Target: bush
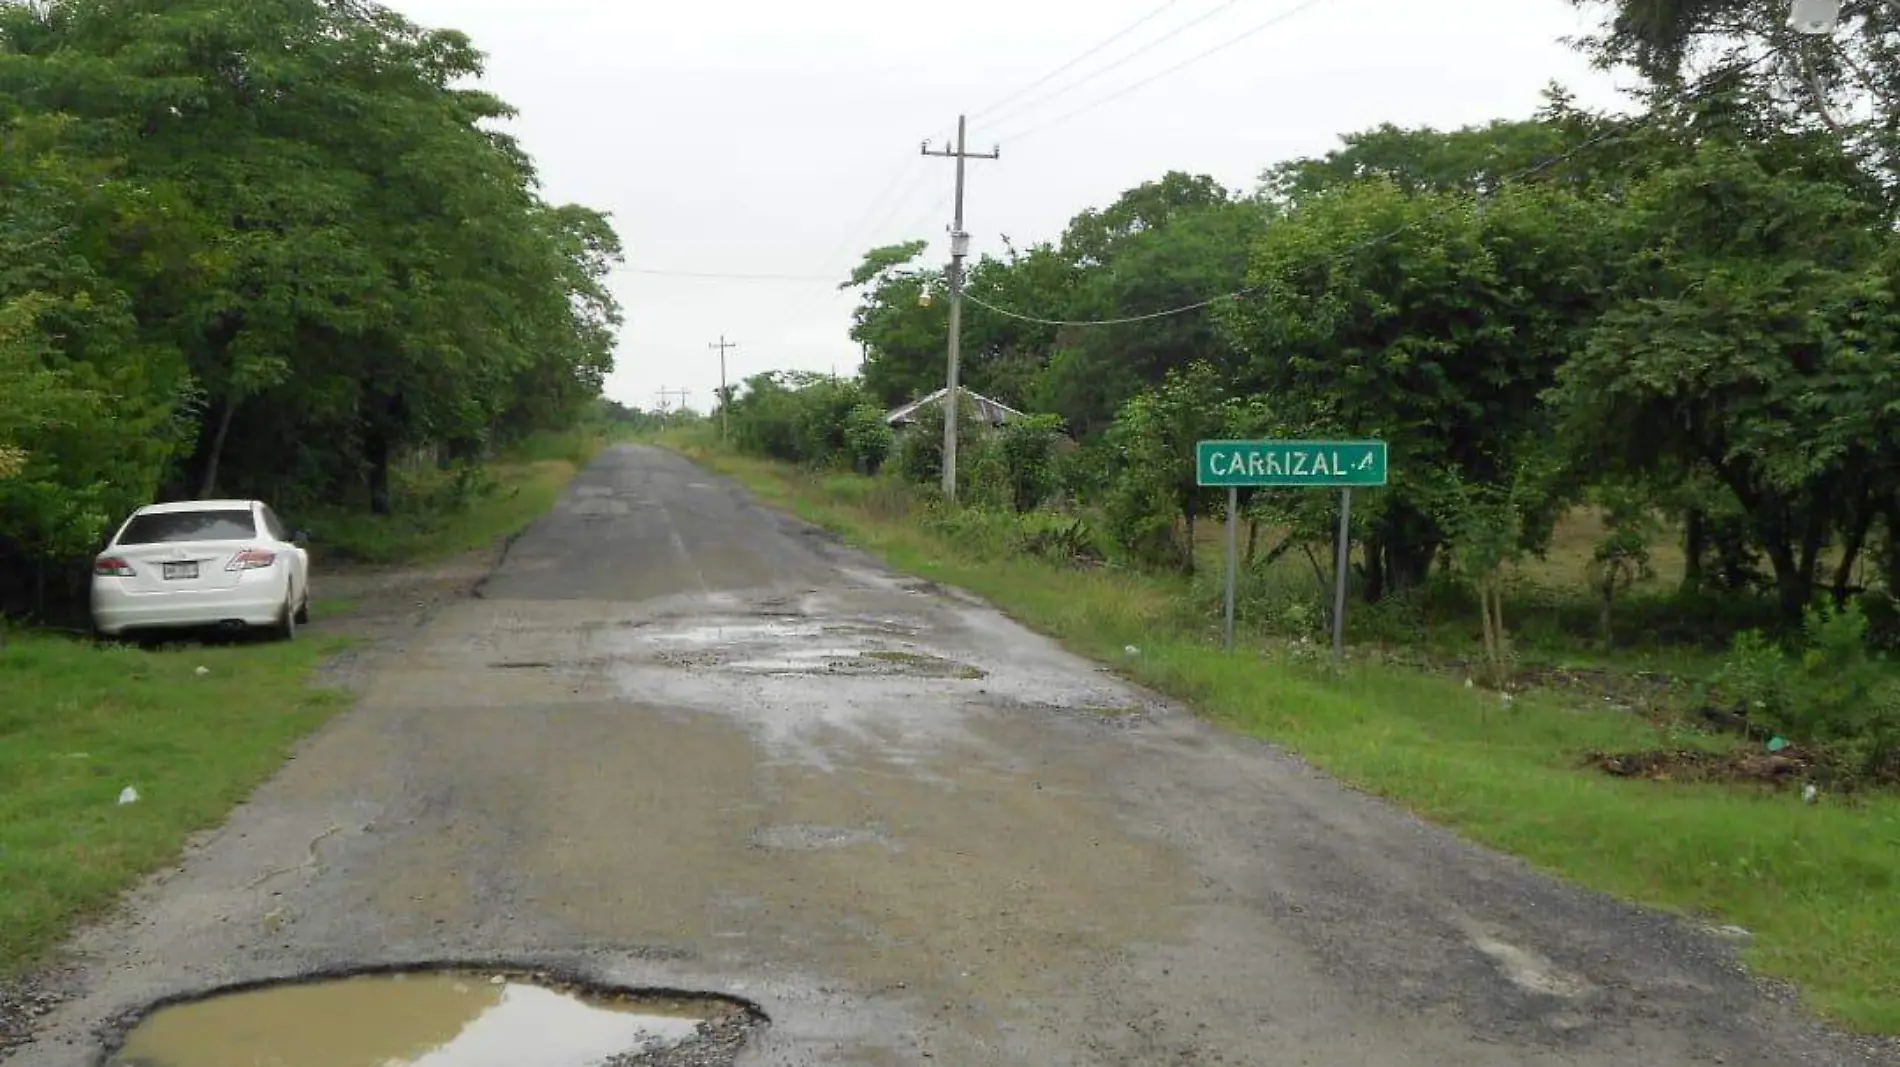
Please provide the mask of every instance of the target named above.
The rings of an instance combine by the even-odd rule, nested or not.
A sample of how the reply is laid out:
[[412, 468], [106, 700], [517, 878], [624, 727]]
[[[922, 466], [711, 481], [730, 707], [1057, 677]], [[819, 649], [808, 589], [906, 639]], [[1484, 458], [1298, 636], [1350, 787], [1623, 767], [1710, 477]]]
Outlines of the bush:
[[1744, 705], [1745, 712], [1792, 740], [1835, 751], [1850, 770], [1866, 772], [1888, 764], [1900, 754], [1900, 681], [1869, 648], [1869, 621], [1859, 603], [1852, 601], [1839, 608], [1827, 603], [1809, 610], [1793, 656], [1755, 630], [1738, 634], [1716, 683], [1724, 693]]
[[[896, 450], [897, 472], [903, 480], [922, 487], [937, 487], [941, 484], [943, 459], [944, 413], [942, 407], [932, 406], [919, 411], [917, 421], [902, 434]], [[984, 463], [985, 434], [980, 432], [975, 418], [967, 406], [959, 406], [958, 488], [960, 497], [966, 499], [981, 486]], [[979, 492], [979, 499], [987, 495]]]
[[896, 444], [896, 432], [885, 422], [885, 412], [874, 404], [860, 403], [847, 413], [844, 429], [844, 445], [854, 470], [864, 474], [877, 474], [889, 458]]
[[811, 467], [858, 465], [874, 459], [880, 466], [889, 450], [881, 413], [856, 381], [802, 373], [759, 375], [747, 380], [745, 392], [729, 405], [735, 444], [744, 452]]
[[1051, 497], [1057, 489], [1056, 448], [1061, 436], [1061, 420], [1054, 416], [1029, 416], [1006, 425], [1000, 434], [998, 447], [1011, 506], [1020, 513], [1035, 510]]

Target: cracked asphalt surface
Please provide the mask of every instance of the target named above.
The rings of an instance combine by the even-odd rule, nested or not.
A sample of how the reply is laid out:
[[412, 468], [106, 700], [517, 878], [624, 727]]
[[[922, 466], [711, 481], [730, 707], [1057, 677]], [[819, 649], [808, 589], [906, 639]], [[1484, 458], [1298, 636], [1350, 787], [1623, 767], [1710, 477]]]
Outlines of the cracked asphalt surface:
[[97, 1061], [102, 1035], [148, 1002], [226, 984], [411, 961], [545, 967], [611, 984], [730, 994], [756, 1003], [773, 1021], [736, 1054], [738, 1064], [1303, 1065], [1841, 1065], [1894, 1061], [1813, 1023], [1740, 972], [1728, 944], [1688, 926], [1558, 884], [1336, 784], [1276, 750], [1202, 724], [970, 600], [894, 574], [663, 450], [625, 446], [603, 455], [470, 598], [447, 603], [406, 639], [350, 668], [363, 697], [174, 870], [138, 891], [120, 916], [77, 939], [71, 998], [16, 1057], [21, 1064], [72, 1067]]

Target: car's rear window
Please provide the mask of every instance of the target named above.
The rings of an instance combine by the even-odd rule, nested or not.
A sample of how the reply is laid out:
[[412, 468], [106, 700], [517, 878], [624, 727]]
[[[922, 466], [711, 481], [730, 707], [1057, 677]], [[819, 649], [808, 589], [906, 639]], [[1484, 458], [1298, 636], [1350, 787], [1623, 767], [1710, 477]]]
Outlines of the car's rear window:
[[132, 545], [198, 541], [225, 541], [254, 539], [258, 533], [252, 512], [247, 509], [213, 509], [209, 510], [151, 513], [134, 516], [117, 540], [120, 545]]

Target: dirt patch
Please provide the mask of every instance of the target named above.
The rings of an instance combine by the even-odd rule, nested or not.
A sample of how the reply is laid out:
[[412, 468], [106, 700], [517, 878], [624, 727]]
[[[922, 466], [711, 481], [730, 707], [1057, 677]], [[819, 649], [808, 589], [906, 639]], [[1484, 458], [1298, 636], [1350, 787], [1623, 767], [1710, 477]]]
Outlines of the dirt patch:
[[48, 1014], [65, 998], [41, 978], [30, 976], [0, 983], [0, 1060], [6, 1060], [9, 1050], [24, 1046], [43, 1017]]
[[1580, 693], [1604, 698], [1609, 703], [1638, 707], [1665, 703], [1682, 699], [1692, 687], [1683, 680], [1655, 672], [1639, 671], [1634, 672], [1594, 667], [1570, 667], [1558, 665], [1528, 664], [1517, 668], [1513, 680], [1516, 687]]
[[1822, 766], [1808, 753], [1793, 746], [1774, 753], [1747, 751], [1717, 752], [1691, 749], [1659, 750], [1631, 753], [1593, 753], [1587, 757], [1586, 764], [1613, 776], [1658, 781], [1747, 783], [1790, 789], [1815, 777]]

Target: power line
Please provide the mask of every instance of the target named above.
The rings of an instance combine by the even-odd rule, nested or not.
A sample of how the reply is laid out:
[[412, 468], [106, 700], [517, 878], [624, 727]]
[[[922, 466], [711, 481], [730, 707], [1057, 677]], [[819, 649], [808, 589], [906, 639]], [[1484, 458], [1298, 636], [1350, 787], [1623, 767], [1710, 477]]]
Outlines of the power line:
[[[925, 188], [929, 172], [928, 168], [918, 169], [916, 176], [900, 197], [892, 203], [888, 211], [868, 230], [864, 232], [866, 240], [875, 241], [879, 239], [881, 234], [890, 231], [890, 223], [911, 200], [915, 193]], [[928, 210], [933, 214], [942, 207], [941, 202]], [[912, 222], [903, 227], [907, 231], [917, 223]], [[913, 166], [917, 161], [914, 157], [909, 164]]]
[[1009, 140], [1020, 140], [1132, 93], [1152, 83], [1235, 46], [1316, 6], [1325, 0], [1304, 0], [1295, 6], [1272, 17], [1211, 48], [1205, 50], [1183, 61], [1086, 104], [1011, 135]]
[[1015, 98], [1037, 88], [1095, 55], [1111, 44], [1151, 21], [1181, 1], [1179, 0], [1165, 0], [1162, 4], [1037, 80], [999, 99], [971, 114], [972, 119], [984, 117]]
[[[1221, 13], [1241, 2], [1241, 0], [1225, 0], [1220, 4], [1117, 60], [1034, 100], [1026, 106], [1031, 108], [1056, 98], [1113, 71]], [[1022, 105], [1010, 108], [1004, 108], [1005, 112], [1021, 110]]]
[[[1151, 313], [1098, 320], [1062, 320], [1029, 315], [994, 305], [966, 291], [962, 296], [970, 302], [1007, 318], [1039, 325], [1076, 328], [1106, 327], [1151, 321], [1202, 310], [1223, 302], [1234, 301], [1260, 292], [1260, 286], [1247, 286], [1215, 297]], [[1571, 149], [1500, 179], [1495, 191], [1476, 197], [1479, 206], [1502, 190], [1569, 161], [1606, 142], [1630, 136], [1662, 117], [1663, 111], [1653, 110], [1627, 124], [1591, 137]], [[1712, 75], [1704, 83], [1682, 96], [1686, 100], [1714, 90], [1717, 82], [1741, 76], [1779, 55], [1781, 49], [1775, 49], [1743, 66]], [[1420, 221], [1414, 221], [1356, 243], [1325, 259], [1340, 260], [1396, 238], [1416, 227]], [[1459, 208], [1446, 208], [1427, 217], [1434, 220]]]
[[[847, 251], [853, 242], [865, 240], [875, 240], [888, 224], [923, 185], [929, 169], [917, 167], [917, 157], [910, 157], [893, 172], [890, 180], [880, 193], [869, 201], [863, 214], [855, 224], [840, 231], [840, 239], [825, 256], [823, 261], [828, 262]], [[878, 215], [879, 210], [900, 186], [902, 190], [890, 203], [882, 215]], [[875, 216], [878, 220], [867, 230], [863, 228], [863, 223]], [[940, 131], [929, 140], [947, 137], [949, 132]], [[908, 175], [910, 179], [908, 186], [903, 183]]]
[[836, 283], [839, 279], [831, 275], [803, 274], [743, 273], [690, 271], [620, 266], [613, 269], [610, 273], [623, 273], [649, 276], [715, 280], [812, 282]]

